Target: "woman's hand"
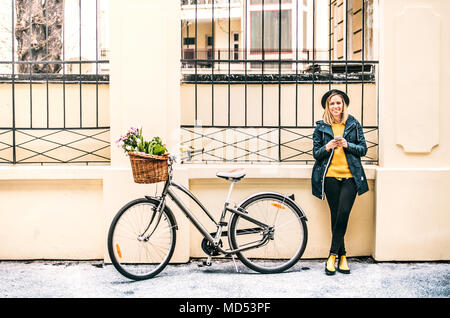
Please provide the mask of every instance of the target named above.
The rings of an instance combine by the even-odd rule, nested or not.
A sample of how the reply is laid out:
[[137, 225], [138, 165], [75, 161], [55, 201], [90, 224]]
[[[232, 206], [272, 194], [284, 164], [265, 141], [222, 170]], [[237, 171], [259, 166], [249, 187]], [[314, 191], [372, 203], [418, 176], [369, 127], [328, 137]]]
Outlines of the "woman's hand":
[[325, 149], [326, 151], [330, 151], [330, 150], [335, 148], [338, 147], [348, 148], [348, 144], [345, 138], [340, 137], [338, 138], [332, 139], [331, 141], [326, 144]]
[[348, 148], [348, 144], [346, 140], [347, 139], [341, 138], [339, 139], [338, 140], [338, 146], [345, 148]]
[[339, 146], [338, 141], [335, 139], [330, 140], [325, 146], [325, 149], [327, 152]]

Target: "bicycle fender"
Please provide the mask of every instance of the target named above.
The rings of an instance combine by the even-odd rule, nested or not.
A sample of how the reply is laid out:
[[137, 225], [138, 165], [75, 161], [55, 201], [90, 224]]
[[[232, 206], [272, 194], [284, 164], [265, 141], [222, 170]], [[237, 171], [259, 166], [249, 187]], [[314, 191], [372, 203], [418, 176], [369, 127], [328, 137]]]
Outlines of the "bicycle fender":
[[[176, 230], [178, 230], [178, 226], [177, 221], [174, 214], [170, 208], [166, 203], [164, 209], [166, 210], [167, 214], [169, 214], [174, 222], [174, 226]], [[153, 200], [159, 202], [160, 202], [160, 199], [156, 197], [149, 196], [145, 196], [146, 199], [151, 201]]]
[[308, 220], [304, 211], [298, 203], [294, 200], [288, 196], [281, 193], [275, 192], [260, 192], [251, 195], [247, 197], [238, 204], [238, 207], [241, 207], [243, 203], [244, 203], [248, 200], [252, 199], [255, 197], [262, 195], [271, 195], [278, 196], [283, 198], [283, 200], [288, 201], [298, 208], [302, 216], [300, 217], [305, 219], [305, 221], [309, 221]]

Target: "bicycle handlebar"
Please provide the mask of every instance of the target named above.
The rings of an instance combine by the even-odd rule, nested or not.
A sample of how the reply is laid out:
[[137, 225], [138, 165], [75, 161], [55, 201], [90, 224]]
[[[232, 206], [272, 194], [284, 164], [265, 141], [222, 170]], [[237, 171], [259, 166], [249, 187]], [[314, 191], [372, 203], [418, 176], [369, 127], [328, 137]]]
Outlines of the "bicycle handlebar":
[[[203, 153], [204, 149], [205, 148], [199, 149], [195, 149], [190, 146], [187, 148], [180, 148], [180, 151], [175, 153], [176, 154], [169, 155], [170, 163], [171, 164], [175, 162], [178, 162], [183, 163], [185, 160], [190, 161], [192, 160], [193, 155], [197, 154], [198, 153]], [[182, 159], [182, 154], [187, 154], [187, 157], [183, 158]]]

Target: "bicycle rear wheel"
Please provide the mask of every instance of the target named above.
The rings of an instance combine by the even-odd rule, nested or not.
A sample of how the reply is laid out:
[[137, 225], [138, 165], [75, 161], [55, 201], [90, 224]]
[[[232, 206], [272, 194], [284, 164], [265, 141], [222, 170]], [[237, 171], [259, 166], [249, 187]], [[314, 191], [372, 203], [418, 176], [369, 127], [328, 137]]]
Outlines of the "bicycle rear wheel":
[[268, 231], [262, 227], [234, 213], [230, 221], [229, 238], [232, 249], [244, 248], [260, 241], [266, 241], [266, 243], [260, 247], [242, 251], [237, 253], [238, 258], [248, 267], [260, 273], [277, 273], [285, 271], [294, 265], [301, 257], [306, 247], [307, 241], [307, 228], [305, 219], [303, 214], [295, 204], [288, 200], [284, 196], [274, 193], [262, 193], [262, 194], [252, 197], [242, 203], [240, 207], [247, 212], [249, 216], [272, 227], [272, 231]]
[[108, 235], [108, 251], [113, 265], [121, 274], [128, 278], [135, 280], [141, 280], [153, 277], [162, 271], [168, 263], [174, 251], [176, 240], [176, 233], [174, 217], [170, 211], [166, 208], [158, 214], [156, 211], [160, 201], [145, 198], [141, 198], [130, 202], [122, 208], [118, 212], [111, 224]]

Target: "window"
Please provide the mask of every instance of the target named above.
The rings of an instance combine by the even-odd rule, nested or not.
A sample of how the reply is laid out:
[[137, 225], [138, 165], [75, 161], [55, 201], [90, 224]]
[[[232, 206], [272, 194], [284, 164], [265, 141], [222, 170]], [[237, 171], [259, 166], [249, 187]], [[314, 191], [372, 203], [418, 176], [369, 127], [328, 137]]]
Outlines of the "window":
[[238, 60], [239, 58], [239, 33], [234, 33], [233, 36], [233, 58], [234, 60]]
[[[281, 53], [281, 60], [291, 60], [295, 59], [293, 52], [295, 45], [295, 38], [297, 33], [293, 15], [295, 11], [296, 4], [291, 1], [280, 1], [276, 0], [268, 1], [250, 1], [250, 5], [248, 6], [247, 23], [249, 35], [249, 39], [247, 43], [250, 55], [248, 59], [256, 60], [278, 59]], [[258, 69], [277, 70], [281, 68], [286, 70], [294, 68], [294, 64], [290, 63], [255, 62], [250, 63], [251, 69]]]
[[[292, 23], [291, 10], [281, 10], [281, 27], [280, 24], [280, 15], [279, 11], [264, 11], [264, 23], [262, 19], [263, 17], [262, 11], [252, 11], [250, 14], [250, 49], [252, 53], [260, 53], [264, 50], [265, 53], [278, 53], [280, 49], [279, 45], [280, 43], [280, 26], [281, 28], [281, 52], [292, 52]], [[264, 24], [264, 30], [263, 27], [263, 22]]]
[[193, 37], [185, 37], [183, 43], [185, 45], [195, 45], [195, 38]]
[[213, 39], [211, 35], [208, 35], [207, 38], [207, 46], [212, 46], [213, 44]]

